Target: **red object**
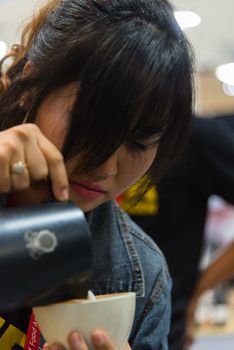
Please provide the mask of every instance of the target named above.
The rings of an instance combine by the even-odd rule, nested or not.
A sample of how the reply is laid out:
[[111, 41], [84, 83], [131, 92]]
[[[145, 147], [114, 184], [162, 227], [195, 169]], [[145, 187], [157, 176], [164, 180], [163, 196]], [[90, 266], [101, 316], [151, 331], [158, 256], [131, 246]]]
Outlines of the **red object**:
[[119, 204], [121, 204], [123, 198], [123, 194], [121, 194], [116, 197], [116, 202]]
[[40, 331], [37, 322], [33, 313], [32, 312], [29, 325], [27, 333], [26, 343], [24, 349], [25, 350], [37, 350], [39, 349], [40, 337]]

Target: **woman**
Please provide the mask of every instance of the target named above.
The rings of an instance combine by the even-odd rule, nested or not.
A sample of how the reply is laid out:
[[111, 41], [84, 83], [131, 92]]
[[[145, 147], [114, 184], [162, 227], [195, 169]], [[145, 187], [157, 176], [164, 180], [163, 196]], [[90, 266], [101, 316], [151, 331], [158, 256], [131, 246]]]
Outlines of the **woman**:
[[[24, 32], [23, 40], [14, 65], [8, 70], [2, 90], [0, 106], [1, 123], [0, 144], [0, 193], [11, 193], [4, 205], [18, 206], [41, 202], [49, 198], [46, 179], [50, 179], [54, 196], [58, 200], [71, 199], [87, 214], [92, 235], [94, 251], [94, 262], [92, 282], [92, 291], [96, 294], [130, 291], [135, 291], [137, 296], [135, 320], [127, 348], [138, 349], [166, 349], [170, 315], [170, 280], [164, 258], [157, 247], [116, 205], [113, 199], [142, 177], [144, 181], [133, 199], [139, 198], [175, 159], [183, 145], [189, 130], [192, 106], [192, 69], [190, 49], [187, 42], [175, 21], [171, 7], [165, 0], [54, 0], [45, 6]], [[100, 330], [92, 334], [93, 348], [113, 350], [114, 346], [106, 333]], [[88, 349], [81, 334], [74, 332], [69, 338], [71, 349]], [[45, 345], [46, 349], [61, 349], [61, 345], [55, 343], [52, 347]]]

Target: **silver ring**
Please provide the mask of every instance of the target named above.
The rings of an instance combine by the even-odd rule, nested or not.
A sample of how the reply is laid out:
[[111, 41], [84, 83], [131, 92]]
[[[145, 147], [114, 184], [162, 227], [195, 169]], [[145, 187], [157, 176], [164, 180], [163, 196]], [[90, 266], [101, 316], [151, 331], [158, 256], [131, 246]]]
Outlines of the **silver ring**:
[[21, 175], [27, 168], [27, 167], [26, 163], [22, 161], [17, 161], [19, 162], [14, 163], [11, 168], [12, 173], [17, 175]]

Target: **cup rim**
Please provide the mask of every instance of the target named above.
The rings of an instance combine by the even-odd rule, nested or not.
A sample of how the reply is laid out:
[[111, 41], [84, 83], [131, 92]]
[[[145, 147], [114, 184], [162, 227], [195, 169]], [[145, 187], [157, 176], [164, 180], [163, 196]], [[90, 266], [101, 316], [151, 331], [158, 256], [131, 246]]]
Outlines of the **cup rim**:
[[123, 299], [127, 298], [131, 298], [136, 296], [136, 293], [134, 292], [119, 292], [121, 293], [116, 293], [97, 295], [96, 294], [95, 299], [72, 299], [64, 301], [54, 303], [46, 305], [34, 307], [34, 309], [41, 308], [45, 308], [45, 307], [62, 305], [87, 304], [96, 303], [96, 301], [100, 302], [104, 302], [109, 301], [114, 299], [115, 300]]

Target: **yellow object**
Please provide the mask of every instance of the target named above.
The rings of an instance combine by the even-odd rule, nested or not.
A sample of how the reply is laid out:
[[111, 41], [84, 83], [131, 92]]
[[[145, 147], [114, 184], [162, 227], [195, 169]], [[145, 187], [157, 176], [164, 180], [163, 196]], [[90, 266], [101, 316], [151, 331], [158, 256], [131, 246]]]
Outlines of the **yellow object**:
[[152, 187], [143, 197], [142, 199], [133, 206], [129, 201], [129, 200], [141, 185], [141, 182], [145, 180], [143, 179], [142, 178], [139, 182], [132, 186], [129, 190], [124, 193], [119, 202], [120, 205], [122, 209], [126, 211], [129, 215], [144, 216], [151, 216], [157, 214], [159, 209], [159, 205], [158, 201], [159, 199], [158, 192], [156, 186]]
[[14, 326], [10, 324], [7, 323], [4, 319], [0, 317], [0, 349], [5, 350], [11, 350], [16, 345], [21, 346], [24, 350], [24, 346], [26, 341], [26, 335], [21, 331]]

